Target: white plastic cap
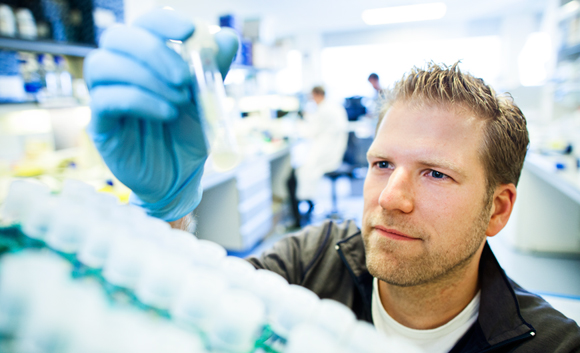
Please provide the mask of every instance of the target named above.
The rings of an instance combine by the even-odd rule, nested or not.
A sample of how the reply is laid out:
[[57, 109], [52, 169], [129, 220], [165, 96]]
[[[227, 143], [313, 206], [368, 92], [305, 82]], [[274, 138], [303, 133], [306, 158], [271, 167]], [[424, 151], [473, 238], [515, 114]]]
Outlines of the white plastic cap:
[[164, 243], [164, 239], [168, 236], [168, 234], [171, 230], [171, 226], [166, 222], [160, 219], [152, 217], [148, 217], [142, 221], [136, 232], [139, 232], [135, 235], [142, 237], [151, 241], [160, 246]]
[[78, 252], [77, 257], [79, 261], [90, 268], [101, 269], [104, 265], [109, 256], [112, 246], [116, 239], [129, 236], [129, 230], [124, 226], [104, 221], [88, 230], [86, 237]]
[[251, 288], [254, 282], [253, 278], [256, 274], [256, 268], [247, 261], [241, 258], [232, 256], [227, 256], [221, 263], [220, 271], [224, 274], [229, 284], [232, 288], [245, 289]]
[[30, 205], [38, 198], [48, 195], [50, 193], [50, 189], [46, 185], [36, 182], [25, 180], [16, 180], [10, 184], [8, 192], [1, 209], [0, 215], [5, 221], [19, 223], [27, 216]]
[[340, 351], [340, 349], [335, 338], [326, 331], [316, 326], [309, 324], [301, 324], [290, 332], [287, 342], [285, 353], [336, 353]]
[[347, 348], [350, 352], [371, 353], [378, 353], [385, 352], [389, 347], [389, 341], [382, 334], [378, 332], [372, 324], [362, 321], [358, 321], [350, 333], [345, 337], [344, 342]]
[[195, 249], [198, 244], [198, 239], [192, 234], [188, 232], [181, 230], [175, 229], [171, 229], [163, 239], [162, 238], [163, 242], [162, 246], [168, 251], [178, 256], [181, 256], [191, 261], [195, 256]]
[[132, 227], [136, 227], [139, 225], [148, 217], [144, 209], [134, 205], [123, 205], [116, 208], [110, 216], [110, 220], [113, 222], [127, 225]]
[[72, 179], [66, 179], [63, 184], [63, 186], [60, 195], [62, 197], [77, 203], [86, 203], [94, 196], [96, 192], [94, 188], [90, 185], [78, 180]]
[[327, 299], [322, 299], [320, 305], [309, 322], [325, 330], [336, 339], [339, 339], [344, 336], [347, 335], [356, 323], [356, 318], [353, 312], [349, 308], [335, 300]]
[[90, 205], [90, 207], [96, 211], [101, 217], [109, 219], [113, 214], [117, 212], [118, 208], [120, 207], [118, 198], [112, 194], [103, 192], [95, 192], [87, 195], [86, 203]]
[[46, 241], [49, 246], [54, 249], [69, 254], [76, 253], [80, 248], [87, 234], [89, 229], [97, 224], [94, 213], [90, 210], [83, 207], [79, 207], [77, 203], [62, 198], [58, 203], [58, 211], [53, 213], [53, 219], [49, 226], [46, 236]]
[[221, 295], [227, 290], [227, 281], [216, 271], [205, 268], [190, 268], [183, 281], [178, 294], [171, 306], [170, 310], [173, 317], [182, 322], [202, 329], [207, 330], [210, 324], [211, 318], [214, 317], [219, 309]]
[[25, 250], [18, 253], [4, 255], [0, 260], [0, 332], [10, 334], [25, 324], [31, 308], [39, 298], [45, 297], [48, 293], [47, 288], [58, 288], [68, 282], [71, 269], [71, 264], [55, 254], [33, 250]]
[[202, 239], [197, 242], [197, 245], [194, 249], [194, 254], [193, 261], [195, 265], [202, 267], [206, 267], [210, 268], [217, 269], [221, 266], [221, 262], [226, 258], [227, 252], [224, 247], [214, 242], [207, 240]]
[[262, 302], [255, 296], [248, 292], [240, 290], [232, 290], [223, 294], [221, 298], [218, 312], [212, 319], [211, 329], [209, 331], [209, 337], [213, 347], [231, 352], [242, 353], [250, 351], [253, 347], [255, 342], [259, 337], [266, 322], [265, 312], [265, 308]]
[[252, 293], [258, 296], [263, 301], [266, 306], [268, 313], [275, 307], [279, 298], [283, 296], [289, 287], [288, 282], [281, 276], [274, 272], [268, 270], [258, 269], [252, 279], [252, 285], [250, 289]]
[[22, 230], [28, 237], [40, 240], [44, 239], [48, 231], [50, 225], [54, 217], [54, 214], [58, 212], [58, 200], [56, 196], [46, 195], [40, 197], [30, 205], [30, 211], [26, 217], [22, 220]]
[[159, 309], [169, 309], [171, 303], [175, 298], [182, 282], [188, 269], [188, 261], [184, 258], [170, 253], [162, 248], [155, 248], [145, 264], [136, 289], [136, 294], [141, 302]]
[[121, 236], [114, 241], [108, 257], [105, 263], [104, 268], [103, 275], [109, 283], [122, 287], [134, 289], [143, 270], [145, 263], [152, 252], [152, 245], [149, 241], [132, 236]]
[[271, 313], [272, 326], [275, 332], [279, 335], [286, 337], [292, 329], [298, 325], [308, 321], [316, 311], [321, 302], [317, 295], [313, 292], [301, 286], [295, 285], [290, 285], [288, 289], [283, 296], [279, 297], [276, 302]]
[[184, 330], [179, 328], [174, 325], [167, 323], [160, 325], [155, 331], [154, 343], [156, 352], [187, 353], [207, 353], [202, 339], [193, 332]]

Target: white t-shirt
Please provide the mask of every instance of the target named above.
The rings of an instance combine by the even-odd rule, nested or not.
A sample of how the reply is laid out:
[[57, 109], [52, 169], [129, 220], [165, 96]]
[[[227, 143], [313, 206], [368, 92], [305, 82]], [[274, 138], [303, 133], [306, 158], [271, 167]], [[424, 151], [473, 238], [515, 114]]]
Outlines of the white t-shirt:
[[417, 348], [417, 352], [442, 353], [449, 352], [457, 342], [469, 329], [478, 318], [480, 299], [480, 293], [479, 291], [469, 304], [454, 318], [444, 325], [434, 329], [420, 330], [408, 328], [394, 320], [385, 310], [380, 300], [378, 282], [376, 277], [373, 281], [372, 306], [372, 319], [377, 330], [384, 333], [387, 337], [400, 342], [401, 341]]

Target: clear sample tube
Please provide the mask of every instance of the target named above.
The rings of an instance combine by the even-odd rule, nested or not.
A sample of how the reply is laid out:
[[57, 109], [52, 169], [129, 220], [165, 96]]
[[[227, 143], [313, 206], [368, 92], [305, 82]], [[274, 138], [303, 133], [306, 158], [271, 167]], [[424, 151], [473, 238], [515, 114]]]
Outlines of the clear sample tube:
[[234, 167], [240, 162], [241, 156], [231, 124], [230, 118], [224, 109], [226, 96], [222, 77], [215, 59], [218, 51], [218, 47], [210, 32], [208, 24], [198, 20], [196, 24], [196, 29], [194, 35], [183, 43], [184, 47], [181, 53], [182, 57], [188, 62], [192, 76], [194, 76], [195, 89], [203, 119], [205, 132], [209, 143], [214, 169], [221, 171], [229, 170]]

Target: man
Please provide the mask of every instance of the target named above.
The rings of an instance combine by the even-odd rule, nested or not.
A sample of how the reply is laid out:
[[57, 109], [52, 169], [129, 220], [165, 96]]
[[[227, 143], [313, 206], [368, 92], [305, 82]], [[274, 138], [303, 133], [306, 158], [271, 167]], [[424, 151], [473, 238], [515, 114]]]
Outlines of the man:
[[[290, 178], [289, 185], [292, 208], [296, 228], [300, 228], [308, 218], [313, 207], [313, 201], [316, 197], [319, 189], [319, 184], [325, 173], [337, 170], [341, 165], [347, 147], [348, 135], [348, 119], [345, 109], [341, 106], [333, 103], [326, 99], [326, 93], [323, 87], [315, 86], [312, 90], [312, 98], [317, 105], [316, 113], [305, 115], [305, 121], [300, 130], [301, 134], [308, 144], [308, 153], [305, 157], [302, 165], [298, 167], [295, 173], [295, 179]], [[305, 221], [300, 213], [298, 205], [299, 201], [306, 201], [309, 205], [309, 209], [305, 216]]]
[[[580, 328], [537, 296], [525, 291], [505, 275], [486, 242], [487, 237], [495, 236], [507, 223], [516, 199], [516, 188], [528, 144], [526, 122], [521, 112], [508, 97], [499, 97], [481, 80], [461, 72], [456, 65], [447, 68], [431, 64], [425, 69], [414, 69], [399, 82], [389, 96], [389, 105], [378, 126], [375, 139], [368, 153], [370, 168], [365, 182], [363, 227], [360, 231], [351, 221], [340, 225], [328, 222], [285, 239], [259, 258], [248, 259], [257, 267], [275, 271], [293, 283], [307, 287], [323, 298], [332, 298], [350, 307], [359, 318], [371, 322], [389, 337], [406, 340], [429, 352], [580, 352]], [[186, 91], [190, 83], [186, 65], [164, 45], [167, 39], [184, 40], [194, 31], [191, 23], [166, 10], [136, 20], [135, 27], [115, 28], [101, 40], [101, 49], [87, 59], [85, 74], [93, 96], [91, 134], [104, 159], [116, 176], [134, 191], [132, 202], [141, 205], [151, 214], [179, 225], [197, 204], [201, 195], [199, 181], [207, 154], [197, 114]], [[220, 49], [218, 60], [222, 74], [226, 72], [236, 47], [234, 37], [224, 32], [215, 36]]]
[[375, 90], [377, 95], [380, 96], [384, 91], [381, 86], [379, 82], [379, 76], [375, 73], [371, 73], [368, 78], [369, 83], [370, 83]]
[[369, 108], [371, 115], [374, 119], [378, 119], [380, 115], [384, 97], [386, 93], [386, 90], [382, 88], [379, 82], [379, 76], [375, 73], [371, 73], [368, 78], [369, 83], [370, 83], [375, 91], [375, 94], [372, 101], [372, 105]]

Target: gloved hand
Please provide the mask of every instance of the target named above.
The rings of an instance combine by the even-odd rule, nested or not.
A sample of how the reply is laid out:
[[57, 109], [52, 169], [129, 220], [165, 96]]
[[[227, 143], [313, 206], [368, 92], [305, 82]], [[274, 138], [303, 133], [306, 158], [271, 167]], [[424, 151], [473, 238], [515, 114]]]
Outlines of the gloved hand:
[[[91, 93], [92, 118], [88, 130], [106, 164], [117, 178], [133, 191], [130, 202], [146, 209], [150, 215], [169, 221], [177, 220], [191, 212], [200, 203], [202, 191], [200, 182], [208, 152], [195, 100], [192, 93], [192, 81], [188, 66], [181, 56], [166, 45], [167, 40], [184, 40], [190, 37], [195, 29], [192, 23], [171, 10], [156, 10], [136, 20], [132, 26], [116, 26], [106, 31], [101, 37], [100, 48], [92, 52], [85, 60], [84, 76]], [[228, 29], [223, 29], [214, 36], [219, 49], [216, 61], [224, 78], [238, 48], [237, 34]]]

